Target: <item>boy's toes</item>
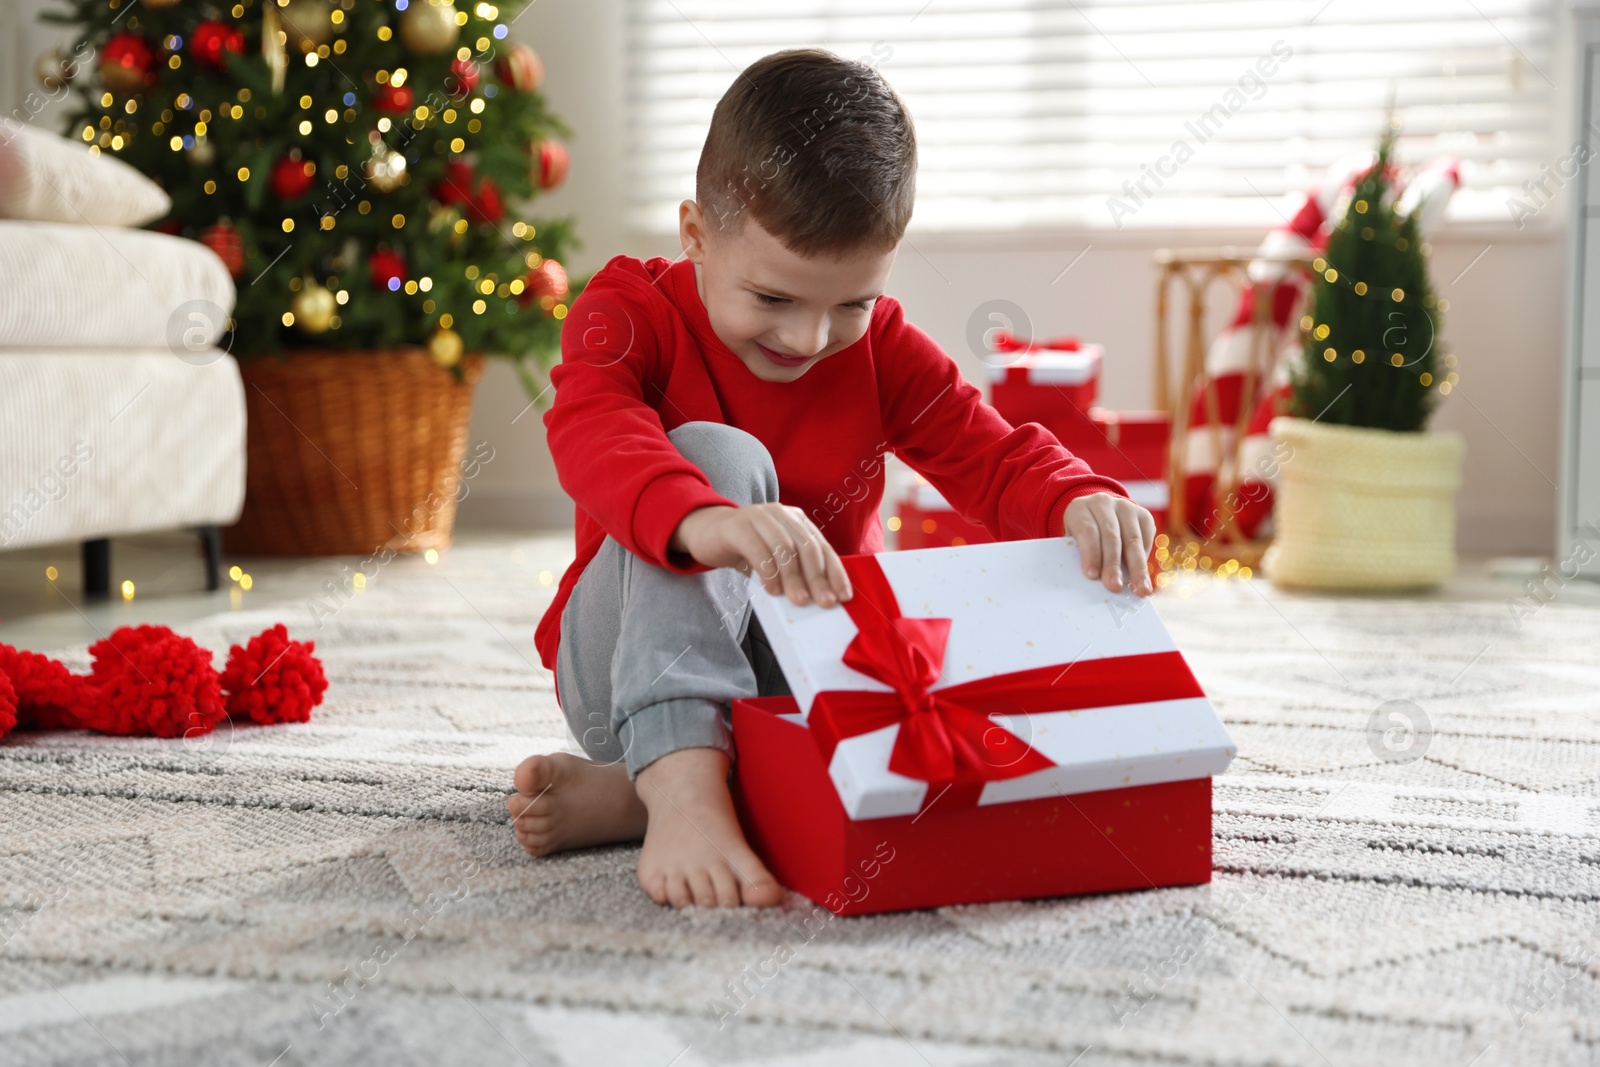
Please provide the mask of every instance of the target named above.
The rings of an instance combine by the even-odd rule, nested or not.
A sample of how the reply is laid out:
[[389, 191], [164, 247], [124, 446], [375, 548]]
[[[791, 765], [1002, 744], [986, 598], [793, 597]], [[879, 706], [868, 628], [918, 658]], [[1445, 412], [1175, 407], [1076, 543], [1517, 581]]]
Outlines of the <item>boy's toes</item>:
[[647, 875], [640, 873], [638, 880], [641, 887], [656, 905], [664, 905], [669, 903], [666, 888], [666, 879], [664, 875], [657, 874]]
[[741, 883], [742, 902], [747, 906], [760, 907], [769, 907], [776, 906], [782, 902], [783, 890], [775, 878], [756, 860], [751, 868], [746, 868], [746, 874], [749, 880]]
[[674, 873], [667, 877], [667, 895], [669, 903], [675, 908], [682, 909], [695, 902], [687, 878], [681, 874]]
[[554, 765], [553, 761], [544, 755], [531, 755], [519, 764], [514, 773], [514, 784], [517, 792], [532, 797], [538, 795], [552, 785]]
[[718, 895], [710, 871], [706, 870], [698, 870], [693, 872], [689, 879], [693, 902], [698, 907], [715, 907], [719, 904]]
[[715, 892], [715, 904], [720, 907], [739, 907], [741, 900], [738, 879], [730, 869], [724, 866], [720, 866], [709, 872]]

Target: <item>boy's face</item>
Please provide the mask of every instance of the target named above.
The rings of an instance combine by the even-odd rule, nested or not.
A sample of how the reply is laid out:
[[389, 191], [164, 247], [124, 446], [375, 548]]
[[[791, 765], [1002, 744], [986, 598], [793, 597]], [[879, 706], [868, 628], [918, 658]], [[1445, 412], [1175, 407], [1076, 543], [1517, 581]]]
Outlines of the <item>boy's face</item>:
[[801, 257], [747, 216], [735, 232], [714, 229], [691, 199], [680, 206], [680, 235], [686, 255], [694, 263], [699, 294], [716, 335], [762, 381], [794, 382], [820, 361], [858, 341], [868, 329], [873, 304], [883, 292], [897, 249], [852, 251], [838, 256]]

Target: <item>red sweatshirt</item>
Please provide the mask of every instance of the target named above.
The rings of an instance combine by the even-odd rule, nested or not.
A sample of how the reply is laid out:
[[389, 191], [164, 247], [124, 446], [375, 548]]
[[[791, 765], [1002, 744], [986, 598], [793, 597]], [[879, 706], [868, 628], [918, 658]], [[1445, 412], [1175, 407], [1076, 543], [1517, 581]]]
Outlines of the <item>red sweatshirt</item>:
[[958, 512], [1006, 540], [1062, 535], [1061, 511], [1072, 498], [1100, 491], [1127, 496], [1121, 483], [1095, 474], [1036, 422], [1013, 427], [988, 405], [952, 359], [923, 331], [906, 321], [899, 301], [885, 295], [877, 300], [864, 338], [819, 362], [792, 383], [759, 380], [715, 335], [697, 290], [692, 262], [617, 256], [595, 275], [570, 309], [562, 335], [563, 360], [550, 373], [556, 399], [543, 418], [560, 484], [576, 503], [576, 553], [535, 633], [542, 664], [554, 671], [562, 611], [576, 582], [608, 533], [639, 559], [684, 574], [709, 569], [668, 548], [669, 538], [689, 511], [708, 505], [732, 505], [667, 439], [667, 431], [691, 420], [738, 426], [761, 440], [774, 460], [782, 502], [804, 509], [839, 554], [879, 552], [884, 546], [878, 511], [883, 491], [883, 454], [891, 451], [930, 481]]

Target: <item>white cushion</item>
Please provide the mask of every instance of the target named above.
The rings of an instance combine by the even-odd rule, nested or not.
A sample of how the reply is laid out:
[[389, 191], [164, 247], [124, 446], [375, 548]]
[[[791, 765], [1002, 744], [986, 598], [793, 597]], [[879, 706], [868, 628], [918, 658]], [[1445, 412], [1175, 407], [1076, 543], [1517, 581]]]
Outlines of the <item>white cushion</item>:
[[140, 226], [168, 214], [172, 205], [168, 194], [152, 180], [120, 159], [90, 152], [86, 143], [72, 141], [8, 117], [0, 121], [0, 218], [63, 222], [96, 226]]
[[215, 345], [225, 327], [236, 296], [233, 280], [218, 255], [197, 242], [151, 231], [0, 220], [0, 346], [7, 348], [163, 348], [182, 353]]
[[245, 485], [245, 397], [238, 366], [232, 357], [213, 349], [210, 361], [185, 362], [165, 350], [104, 353], [50, 351], [0, 352], [0, 549], [202, 525], [232, 523], [241, 512]]

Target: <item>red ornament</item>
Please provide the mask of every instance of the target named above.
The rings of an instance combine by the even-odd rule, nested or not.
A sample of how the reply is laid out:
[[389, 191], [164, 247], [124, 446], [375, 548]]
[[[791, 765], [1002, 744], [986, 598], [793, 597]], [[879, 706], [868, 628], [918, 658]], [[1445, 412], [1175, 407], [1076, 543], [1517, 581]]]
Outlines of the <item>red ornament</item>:
[[386, 84], [379, 87], [372, 99], [372, 106], [375, 110], [392, 114], [406, 114], [411, 110], [414, 100], [413, 90], [408, 86], [396, 86], [392, 84]]
[[380, 248], [374, 251], [369, 258], [369, 266], [373, 288], [393, 290], [398, 289], [406, 281], [406, 266], [402, 257], [392, 250]]
[[447, 206], [463, 206], [470, 205], [473, 199], [472, 191], [476, 180], [472, 167], [467, 161], [457, 157], [447, 162], [444, 176], [431, 190], [436, 200]]
[[[71, 674], [63, 664], [44, 655], [0, 644], [0, 678], [11, 693], [12, 725], [41, 729], [74, 729], [80, 727], [79, 714], [83, 696], [80, 678]], [[5, 712], [0, 706], [0, 737], [11, 727], [3, 725]], [[0, 690], [0, 705], [7, 703]]]
[[209, 227], [199, 235], [199, 241], [218, 255], [232, 276], [237, 277], [242, 273], [245, 265], [245, 256], [242, 238], [237, 230], [228, 223], [222, 222]]
[[570, 165], [570, 154], [566, 146], [561, 141], [553, 139], [539, 141], [537, 149], [539, 159], [538, 184], [543, 189], [551, 189], [557, 187], [566, 179]]
[[549, 297], [554, 301], [566, 295], [569, 290], [569, 280], [564, 267], [554, 259], [544, 259], [524, 279], [524, 291], [519, 296], [519, 303], [525, 307], [545, 297]]
[[183, 228], [183, 224], [177, 220], [170, 219], [151, 225], [153, 231], [175, 236], [181, 235]]
[[499, 221], [504, 215], [503, 200], [497, 185], [490, 177], [479, 179], [468, 162], [458, 157], [447, 162], [444, 177], [431, 189], [434, 196], [442, 205], [462, 207], [474, 221], [491, 223]]
[[98, 67], [102, 83], [114, 92], [132, 93], [151, 79], [155, 55], [153, 47], [138, 33], [120, 32], [111, 36], [100, 50]]
[[218, 71], [226, 71], [229, 54], [237, 55], [242, 53], [244, 45], [244, 35], [238, 27], [220, 20], [204, 20], [196, 26], [189, 39], [191, 53], [197, 62]]
[[542, 85], [545, 74], [543, 62], [533, 49], [523, 44], [514, 44], [498, 59], [496, 71], [501, 81], [509, 87], [522, 92], [537, 91]]
[[479, 184], [474, 202], [470, 206], [470, 213], [476, 221], [490, 223], [498, 222], [504, 215], [503, 203], [497, 186], [490, 177], [484, 177]]
[[174, 738], [208, 733], [226, 716], [218, 675], [212, 663], [212, 653], [164, 626], [119, 627], [109, 637], [89, 646], [93, 664], [88, 683], [92, 694], [83, 707], [84, 725], [104, 733]]
[[272, 167], [269, 178], [269, 185], [278, 198], [285, 200], [292, 200], [301, 197], [312, 187], [315, 165], [309, 161], [302, 159], [298, 150], [292, 151], [278, 160]]
[[481, 70], [477, 62], [471, 59], [458, 59], [452, 61], [450, 68], [452, 76], [446, 80], [446, 89], [451, 96], [459, 98], [471, 94], [481, 82]]
[[245, 646], [233, 645], [221, 679], [228, 713], [235, 718], [246, 717], [260, 724], [309, 721], [312, 708], [321, 702], [328, 685], [320, 661], [313, 655], [315, 643], [289, 640], [285, 626], [280, 623], [254, 637]]

